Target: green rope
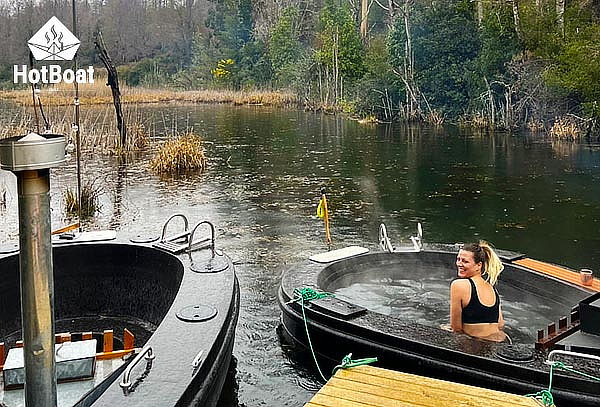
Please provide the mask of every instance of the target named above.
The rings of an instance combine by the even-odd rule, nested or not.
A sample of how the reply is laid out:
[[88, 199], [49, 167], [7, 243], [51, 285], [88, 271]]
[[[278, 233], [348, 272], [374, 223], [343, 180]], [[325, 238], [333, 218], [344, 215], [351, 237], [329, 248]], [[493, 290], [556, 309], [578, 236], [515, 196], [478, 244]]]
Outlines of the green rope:
[[[294, 289], [293, 294], [294, 298], [287, 303], [300, 302], [305, 329], [309, 348], [318, 371], [322, 379], [326, 382], [327, 381], [319, 365], [309, 333], [307, 320], [305, 312], [305, 301], [309, 302], [313, 300], [329, 297], [335, 297], [334, 294], [326, 292], [319, 292], [309, 287], [299, 288]], [[350, 359], [352, 355], [351, 353], [344, 357], [340, 365], [335, 367], [332, 374], [335, 374], [336, 371], [343, 368], [349, 368], [375, 362], [377, 362], [377, 358], [367, 358], [355, 360]]]
[[327, 297], [335, 297], [335, 295], [331, 293], [325, 292], [320, 292], [313, 289], [309, 287], [302, 288], [298, 288], [294, 289], [293, 294], [294, 298], [289, 302], [297, 302], [300, 300], [309, 302], [310, 301]]
[[548, 389], [542, 390], [536, 393], [531, 394], [527, 394], [526, 397], [531, 397], [535, 399], [539, 402], [545, 407], [549, 407], [554, 405], [554, 402], [552, 394], [551, 395], [554, 373], [554, 369], [561, 369], [584, 377], [595, 381], [600, 382], [600, 378], [590, 375], [584, 372], [579, 371], [567, 366], [563, 362], [557, 361], [550, 364], [549, 379], [549, 384]]
[[305, 307], [304, 303], [305, 301], [309, 302], [313, 300], [328, 297], [334, 297], [334, 295], [330, 293], [324, 292], [320, 292], [308, 287], [298, 289], [294, 289], [293, 296], [294, 294], [294, 299], [290, 302], [296, 302], [300, 301], [307, 339], [310, 350], [314, 361], [318, 371], [322, 379], [327, 383], [327, 380], [322, 372], [317, 360], [316, 356], [309, 333], [306, 315], [305, 314]]
[[377, 362], [378, 361], [377, 357], [359, 359], [355, 360], [351, 360], [352, 352], [342, 359], [341, 364], [336, 366], [333, 370], [332, 375], [333, 375], [340, 369], [345, 369]]

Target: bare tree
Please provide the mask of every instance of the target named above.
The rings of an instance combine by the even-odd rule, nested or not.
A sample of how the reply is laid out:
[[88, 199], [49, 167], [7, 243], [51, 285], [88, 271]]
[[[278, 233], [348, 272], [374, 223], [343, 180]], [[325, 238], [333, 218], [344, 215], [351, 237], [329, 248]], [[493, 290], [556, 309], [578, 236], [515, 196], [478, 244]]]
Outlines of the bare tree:
[[519, 40], [519, 41], [523, 42], [523, 37], [521, 28], [520, 15], [519, 4], [519, 0], [511, 0], [513, 16], [514, 24], [515, 31]]
[[565, 31], [564, 23], [565, 4], [565, 0], [556, 0], [556, 21], [559, 32], [559, 34], [563, 37], [564, 37]]

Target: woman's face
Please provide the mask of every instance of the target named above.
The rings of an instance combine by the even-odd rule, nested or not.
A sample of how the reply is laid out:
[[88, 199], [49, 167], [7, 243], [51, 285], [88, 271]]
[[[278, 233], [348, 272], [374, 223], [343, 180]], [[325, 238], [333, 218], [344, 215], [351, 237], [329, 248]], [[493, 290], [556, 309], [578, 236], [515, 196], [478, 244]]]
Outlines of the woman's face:
[[469, 278], [479, 274], [481, 274], [482, 262], [476, 263], [475, 261], [473, 252], [462, 250], [460, 250], [458, 254], [456, 259], [457, 273], [459, 278]]

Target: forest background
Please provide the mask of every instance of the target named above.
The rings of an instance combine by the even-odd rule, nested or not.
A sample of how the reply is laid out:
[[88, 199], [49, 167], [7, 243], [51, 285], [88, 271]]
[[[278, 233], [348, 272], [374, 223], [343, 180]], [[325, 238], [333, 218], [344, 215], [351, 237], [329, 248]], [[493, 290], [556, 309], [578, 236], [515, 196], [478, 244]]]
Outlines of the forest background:
[[[482, 127], [511, 129], [525, 126], [534, 131], [573, 125], [579, 134], [590, 135], [598, 132], [600, 116], [600, 0], [118, 0], [77, 0], [78, 36], [82, 44], [78, 52], [79, 65], [102, 66], [93, 44], [100, 30], [122, 80], [128, 85], [156, 88], [238, 90], [283, 90], [293, 92], [302, 106], [315, 110], [338, 111], [382, 121], [419, 120], [440, 124], [446, 121], [467, 123]], [[27, 41], [53, 14], [71, 28], [71, 0], [0, 0], [0, 87], [13, 89], [13, 65], [29, 63]]]

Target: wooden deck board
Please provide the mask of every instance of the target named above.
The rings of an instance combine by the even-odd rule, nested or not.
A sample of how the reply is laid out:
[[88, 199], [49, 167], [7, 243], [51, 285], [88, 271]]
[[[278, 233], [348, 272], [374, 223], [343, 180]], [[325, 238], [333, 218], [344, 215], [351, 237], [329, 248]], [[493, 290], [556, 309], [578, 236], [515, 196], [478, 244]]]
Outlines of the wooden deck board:
[[530, 398], [492, 390], [409, 374], [368, 366], [360, 366], [355, 368], [344, 370], [339, 370], [305, 407], [437, 407], [442, 405], [484, 407], [539, 407], [538, 403]]
[[577, 285], [590, 290], [596, 291], [600, 291], [600, 279], [594, 278], [591, 286], [586, 286], [581, 283], [579, 273], [559, 266], [528, 258], [518, 260], [512, 262], [513, 263], [557, 278]]

